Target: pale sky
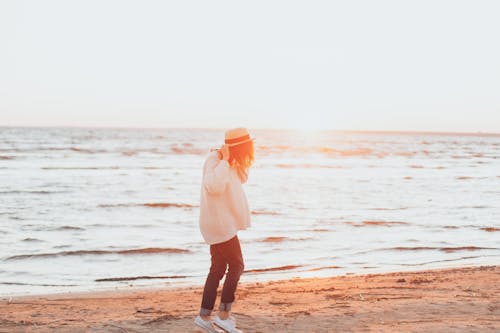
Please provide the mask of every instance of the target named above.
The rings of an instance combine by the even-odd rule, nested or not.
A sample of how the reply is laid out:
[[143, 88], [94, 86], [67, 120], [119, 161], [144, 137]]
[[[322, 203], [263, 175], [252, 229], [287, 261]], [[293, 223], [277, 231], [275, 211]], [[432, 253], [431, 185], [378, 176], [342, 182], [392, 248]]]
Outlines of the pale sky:
[[500, 1], [400, 1], [234, 1], [104, 1], [38, 1], [0, 1], [0, 126], [197, 127], [301, 128], [308, 129], [459, 131], [500, 132]]

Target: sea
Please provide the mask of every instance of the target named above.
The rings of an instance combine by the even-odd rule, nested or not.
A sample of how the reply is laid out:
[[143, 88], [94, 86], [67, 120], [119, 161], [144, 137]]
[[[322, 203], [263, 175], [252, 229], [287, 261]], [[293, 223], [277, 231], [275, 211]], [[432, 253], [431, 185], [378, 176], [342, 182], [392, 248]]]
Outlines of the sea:
[[[252, 227], [238, 233], [246, 265], [241, 282], [421, 270], [439, 268], [500, 264], [500, 134], [486, 134], [265, 130], [250, 130], [255, 139], [256, 157], [245, 188], [251, 211]], [[203, 162], [210, 149], [221, 147], [224, 135], [223, 129], [118, 129], [96, 128], [28, 128], [0, 127], [0, 296], [34, 295], [55, 293], [203, 285], [210, 265], [209, 246], [204, 243], [198, 228], [199, 203]]]

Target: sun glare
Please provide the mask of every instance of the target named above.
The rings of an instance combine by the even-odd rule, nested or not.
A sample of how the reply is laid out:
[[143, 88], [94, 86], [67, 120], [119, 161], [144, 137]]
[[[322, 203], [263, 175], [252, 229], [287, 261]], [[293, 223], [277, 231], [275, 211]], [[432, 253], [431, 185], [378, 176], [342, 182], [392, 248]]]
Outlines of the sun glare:
[[319, 119], [315, 118], [308, 118], [304, 117], [300, 119], [296, 119], [290, 122], [290, 128], [297, 130], [301, 132], [308, 133], [314, 132], [327, 129], [328, 128], [327, 124], [323, 124]]

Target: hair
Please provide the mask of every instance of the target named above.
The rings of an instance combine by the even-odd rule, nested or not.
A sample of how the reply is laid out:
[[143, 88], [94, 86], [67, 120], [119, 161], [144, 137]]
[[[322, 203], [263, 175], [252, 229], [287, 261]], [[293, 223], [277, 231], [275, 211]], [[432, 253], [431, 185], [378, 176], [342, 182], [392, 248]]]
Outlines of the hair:
[[230, 156], [229, 157], [229, 161], [230, 165], [234, 165], [244, 171], [248, 170], [254, 162], [254, 145], [252, 140], [247, 142], [237, 145], [229, 147]]

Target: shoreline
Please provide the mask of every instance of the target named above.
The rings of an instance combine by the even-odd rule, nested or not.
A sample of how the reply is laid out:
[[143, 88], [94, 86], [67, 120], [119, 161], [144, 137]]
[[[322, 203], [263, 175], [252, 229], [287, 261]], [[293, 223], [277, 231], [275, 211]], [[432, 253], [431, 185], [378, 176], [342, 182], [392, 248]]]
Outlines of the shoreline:
[[[361, 331], [388, 332], [434, 331], [473, 332], [495, 332], [500, 330], [500, 265], [494, 266], [478, 266], [384, 273], [347, 275], [317, 278], [297, 278], [264, 282], [247, 282], [239, 285], [233, 310], [239, 327], [246, 332], [353, 332]], [[152, 288], [128, 290], [118, 290], [4, 297], [0, 298], [0, 332], [178, 332], [196, 332], [193, 320], [197, 313], [201, 299], [202, 286], [192, 287]]]
[[[389, 269], [380, 268], [367, 271], [353, 271], [351, 270], [338, 273], [345, 267], [339, 266], [330, 266], [315, 268], [304, 270], [293, 270], [294, 266], [286, 266], [274, 267], [263, 269], [256, 269], [246, 270], [242, 275], [239, 284], [241, 286], [256, 283], [264, 284], [282, 281], [318, 279], [317, 280], [345, 277], [367, 276], [425, 272], [464, 268], [487, 267], [496, 266], [495, 263], [486, 263], [454, 265], [442, 265], [418, 269], [414, 267], [397, 268]], [[88, 295], [112, 295], [125, 294], [136, 292], [175, 291], [190, 289], [195, 289], [202, 288], [205, 276], [204, 274], [202, 283], [200, 279], [178, 282], [172, 284], [172, 278], [158, 279], [152, 275], [153, 279], [147, 278], [143, 280], [153, 280], [164, 281], [154, 284], [131, 284], [127, 285], [99, 287], [94, 289], [87, 287], [79, 289], [67, 290], [62, 289], [54, 291], [39, 292], [20, 294], [10, 294], [0, 295], [0, 302], [10, 299], [31, 299], [47, 297], [62, 297], [66, 296], [77, 297], [84, 297]], [[314, 272], [324, 270], [330, 270], [332, 273], [328, 275], [301, 275], [301, 273]], [[220, 287], [224, 281], [222, 279]]]

